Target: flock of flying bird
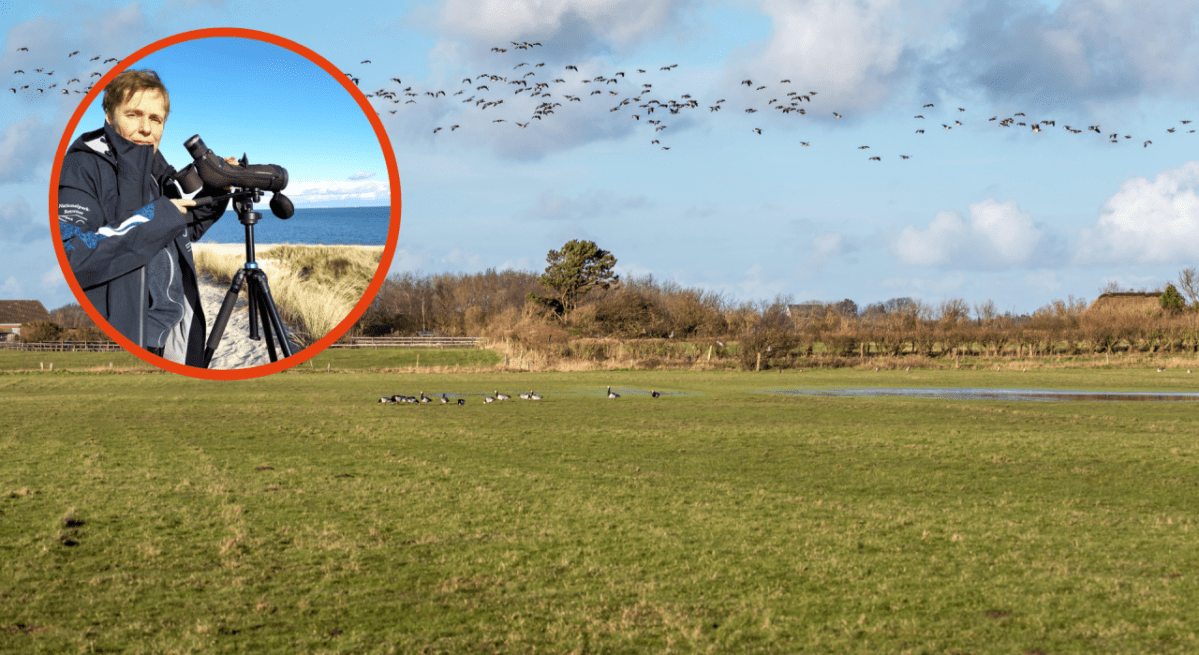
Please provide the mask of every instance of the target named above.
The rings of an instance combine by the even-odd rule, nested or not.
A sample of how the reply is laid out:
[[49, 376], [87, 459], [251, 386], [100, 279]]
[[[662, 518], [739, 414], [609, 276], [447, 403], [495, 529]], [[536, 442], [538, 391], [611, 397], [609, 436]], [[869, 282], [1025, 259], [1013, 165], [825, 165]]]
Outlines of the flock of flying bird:
[[[662, 144], [661, 138], [673, 117], [706, 107], [709, 113], [720, 112], [728, 99], [722, 98], [709, 104], [701, 102], [688, 93], [675, 98], [656, 98], [653, 81], [642, 82], [649, 70], [640, 68], [582, 78], [569, 83], [565, 77], [583, 75], [577, 65], [566, 65], [557, 77], [540, 70], [548, 64], [520, 61], [506, 74], [486, 72], [461, 80], [467, 87], [448, 94], [446, 90], [417, 90], [393, 76], [396, 89], [380, 88], [365, 95], [375, 103], [399, 105], [394, 109], [385, 109], [389, 116], [418, 101], [443, 102], [470, 94], [459, 102], [484, 111], [493, 108], [492, 115], [521, 103], [532, 112], [524, 122], [499, 116], [492, 120], [494, 124], [510, 122], [522, 130], [567, 110], [572, 103], [594, 102], [592, 96], [615, 103], [608, 112], [621, 112], [652, 130], [650, 143], [668, 151], [672, 147]], [[745, 79], [740, 82], [752, 95], [752, 101], [742, 110], [749, 116], [764, 110], [774, 110], [783, 115], [804, 116], [811, 109], [818, 92], [793, 90], [790, 79], [781, 79], [776, 86]], [[28, 66], [13, 71], [15, 85], [8, 88], [10, 92], [43, 95], [59, 87], [53, 66], [45, 63], [38, 69], [32, 61]], [[1056, 119], [1029, 121], [1022, 111], [1010, 117], [993, 116], [987, 120], [1001, 127], [1027, 127], [1034, 133], [1056, 127]], [[541, 47], [541, 43], [524, 41], [490, 49], [498, 55]], [[90, 92], [94, 81], [84, 88], [82, 78], [72, 78], [61, 85], [61, 94]], [[1107, 132], [1096, 124], [1080, 129], [1065, 124], [1062, 128], [1075, 135], [1090, 130], [1102, 136]], [[1196, 130], [1186, 128], [1192, 120], [1180, 120], [1181, 127], [1169, 127], [1164, 132], [1193, 134]], [[1114, 131], [1106, 134], [1107, 140], [1112, 143], [1133, 139], [1132, 135]], [[562, 84], [569, 90], [582, 85], [595, 85], [587, 92], [558, 92]], [[458, 131], [462, 124], [434, 127], [433, 133]], [[963, 126], [961, 119], [940, 125], [945, 131]], [[658, 67], [657, 73], [674, 71], [679, 64]], [[102, 77], [106, 70], [92, 70], [87, 79]], [[358, 86], [362, 80], [347, 71], [347, 76]], [[100, 66], [118, 62], [117, 57], [102, 60]], [[66, 55], [67, 61], [81, 54], [79, 50]], [[17, 53], [30, 53], [29, 47], [18, 47]], [[844, 116], [837, 111], [828, 111], [837, 120]], [[869, 161], [882, 161], [882, 155], [868, 157]], [[100, 61], [102, 56], [90, 57], [88, 63]], [[754, 127], [751, 131], [761, 136], [763, 129]], [[926, 103], [922, 109], [935, 108], [934, 103]], [[966, 108], [958, 107], [956, 116], [966, 112]], [[1144, 139], [1143, 148], [1153, 143], [1151, 139]], [[800, 141], [801, 146], [811, 146], [809, 141]], [[918, 128], [915, 133], [924, 134], [925, 128]], [[372, 64], [370, 60], [363, 60], [360, 65]], [[911, 159], [910, 155], [898, 155], [902, 159]], [[869, 149], [870, 145], [862, 145], [859, 150]], [[925, 119], [922, 112], [915, 119]], [[80, 87], [67, 88], [78, 82]]]
[[[381, 404], [397, 404], [401, 403], [422, 404], [430, 404], [438, 401], [442, 404], [449, 404], [453, 403], [461, 406], [465, 406], [465, 399], [460, 397], [453, 401], [444, 393], [439, 396], [427, 396], [422, 390], [418, 396], [408, 396], [400, 394], [389, 396], [381, 396], [377, 402]], [[483, 401], [487, 403], [509, 400], [511, 396], [495, 390], [494, 395], [484, 396]], [[531, 400], [535, 401], [542, 400], [543, 396], [536, 394], [531, 390], [527, 393], [519, 394], [518, 398], [524, 400]], [[613, 391], [609, 385], [605, 396], [609, 399], [618, 399], [621, 395]], [[656, 399], [663, 394], [651, 389], [650, 396]]]
[[[58, 78], [54, 78], [56, 71], [44, 63], [41, 68], [32, 68], [37, 63], [32, 63], [27, 67], [33, 72], [28, 72], [23, 68], [19, 68], [13, 71], [14, 86], [7, 89], [14, 94], [25, 92], [31, 94], [44, 94], [59, 87]], [[79, 78], [73, 78], [62, 84], [60, 91], [62, 95], [74, 94], [84, 94], [90, 91], [94, 85], [95, 80], [91, 79], [101, 77], [107, 72], [107, 68], [99, 71], [93, 70], [86, 79], [90, 83], [83, 88], [84, 80]], [[119, 58], [111, 57], [103, 60], [98, 66], [104, 66], [118, 62]], [[101, 61], [102, 54], [89, 58], [88, 63]], [[67, 61], [80, 54], [80, 50], [68, 53]], [[19, 47], [16, 52], [29, 52], [29, 47]], [[68, 88], [73, 83], [79, 83], [80, 87]], [[15, 77], [19, 75], [25, 77]]]
[[[532, 110], [525, 122], [497, 116], [491, 123], [513, 122], [520, 129], [528, 128], [536, 121], [548, 120], [559, 111], [566, 111], [573, 102], [582, 103], [594, 96], [615, 103], [608, 111], [621, 112], [653, 129], [651, 144], [670, 151], [670, 146], [661, 144], [661, 133], [669, 127], [670, 117], [706, 107], [710, 114], [721, 111], [729, 100], [723, 98], [704, 104], [688, 93], [675, 98], [655, 98], [653, 78], [640, 77], [651, 71], [641, 68], [585, 77], [577, 65], [566, 65], [562, 73], [554, 75], [539, 70], [548, 64], [520, 61], [507, 73], [484, 72], [461, 81], [467, 87], [447, 94], [447, 90], [420, 90], [404, 85], [399, 76], [390, 79], [403, 90], [383, 87], [365, 94], [379, 104], [389, 102], [400, 107], [383, 110], [394, 115], [406, 106], [420, 102], [442, 102], [466, 95], [460, 102], [484, 111], [495, 107], [495, 113], [523, 98], [525, 107]], [[746, 78], [739, 83], [753, 92], [752, 99], [743, 110], [747, 115], [773, 110], [783, 115], [803, 116], [810, 112], [818, 91], [798, 91], [789, 78], [772, 85]], [[1033, 133], [1057, 126], [1054, 119], [1028, 121], [1023, 111], [1008, 117], [993, 116], [987, 120], [1001, 127], [1028, 127]], [[511, 42], [511, 47], [492, 47], [490, 51], [501, 55], [510, 51], [530, 51], [541, 43]], [[1099, 125], [1090, 125], [1085, 131], [1064, 124], [1063, 128], [1074, 135], [1090, 130], [1104, 136], [1105, 132]], [[945, 131], [964, 126], [961, 118], [940, 125]], [[434, 127], [433, 133], [460, 130], [461, 124]], [[595, 85], [590, 91], [569, 93], [557, 89], [572, 90], [581, 85]], [[1181, 120], [1182, 128], [1170, 127], [1164, 131], [1173, 135], [1192, 121]], [[1120, 132], [1110, 132], [1106, 136], [1111, 143], [1119, 143]], [[674, 71], [678, 64], [658, 67], [657, 73]], [[844, 117], [838, 111], [828, 111], [836, 120]], [[357, 85], [362, 80], [350, 73], [345, 73]], [[566, 78], [572, 74], [583, 77], [570, 83]], [[868, 157], [868, 161], [882, 161], [882, 155]], [[762, 136], [761, 127], [753, 127], [752, 132]], [[926, 103], [922, 110], [936, 107], [934, 103]], [[1152, 144], [1152, 140], [1145, 139], [1142, 147]], [[898, 155], [902, 160], [910, 159], [911, 155]], [[800, 141], [801, 146], [811, 146], [809, 141]], [[956, 116], [967, 111], [958, 107]], [[926, 129], [918, 128], [915, 132], [922, 135]], [[922, 112], [913, 119], [925, 119]], [[1132, 139], [1132, 135], [1124, 134], [1122, 139]], [[370, 64], [371, 60], [363, 60], [360, 65]], [[862, 145], [859, 150], [869, 149], [870, 145]]]

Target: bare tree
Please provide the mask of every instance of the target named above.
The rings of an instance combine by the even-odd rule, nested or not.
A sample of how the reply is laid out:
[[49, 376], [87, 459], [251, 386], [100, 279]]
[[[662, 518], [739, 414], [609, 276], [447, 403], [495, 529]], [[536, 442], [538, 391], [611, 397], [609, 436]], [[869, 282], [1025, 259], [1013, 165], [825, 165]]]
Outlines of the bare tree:
[[938, 308], [938, 322], [944, 327], [953, 327], [968, 319], [969, 315], [969, 305], [964, 299], [958, 298], [945, 300], [941, 302]]
[[1100, 291], [1101, 294], [1116, 293], [1121, 293], [1123, 290], [1121, 286], [1118, 281], [1114, 280], [1109, 280], [1106, 284]]
[[984, 325], [989, 325], [997, 318], [998, 314], [995, 304], [992, 300], [987, 300], [983, 302], [975, 304], [974, 309], [979, 324]]
[[1178, 287], [1186, 296], [1192, 307], [1196, 307], [1199, 302], [1199, 272], [1193, 267], [1187, 267], [1179, 272], [1179, 280]]

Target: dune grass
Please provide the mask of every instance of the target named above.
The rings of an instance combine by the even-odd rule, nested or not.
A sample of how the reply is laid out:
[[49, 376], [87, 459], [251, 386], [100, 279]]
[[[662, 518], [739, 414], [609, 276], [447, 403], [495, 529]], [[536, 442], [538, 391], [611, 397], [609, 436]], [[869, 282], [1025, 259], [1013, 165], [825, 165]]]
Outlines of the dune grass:
[[[355, 246], [293, 245], [283, 244], [256, 251], [256, 260], [267, 273], [271, 292], [282, 315], [305, 345], [315, 342], [330, 332], [346, 317], [361, 298], [377, 269], [384, 249]], [[226, 285], [245, 262], [244, 252], [225, 254], [197, 243], [194, 254], [197, 270]]]
[[[793, 398], [759, 391], [799, 386], [1002, 385], [1003, 373], [978, 371], [713, 373], [643, 371], [470, 375], [318, 370], [213, 384], [172, 375], [0, 374], [6, 420], [0, 435], [0, 647], [2, 652], [664, 652], [1195, 652], [1199, 617], [1196, 528], [1199, 414], [1192, 403], [1016, 403], [906, 399]], [[1032, 382], [1069, 388], [1190, 388], [1186, 376], [1120, 371], [1045, 371]], [[465, 397], [467, 406], [377, 405], [380, 394], [418, 392]], [[495, 388], [515, 394], [529, 386], [546, 396], [542, 402], [480, 403]], [[617, 401], [602, 398], [607, 384], [625, 395]]]

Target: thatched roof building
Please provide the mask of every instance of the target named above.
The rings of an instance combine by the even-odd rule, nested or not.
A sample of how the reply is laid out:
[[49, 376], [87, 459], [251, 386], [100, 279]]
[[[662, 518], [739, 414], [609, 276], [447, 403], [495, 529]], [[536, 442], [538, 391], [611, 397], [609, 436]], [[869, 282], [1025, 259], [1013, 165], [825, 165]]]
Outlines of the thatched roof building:
[[1105, 293], [1101, 295], [1087, 308], [1086, 313], [1132, 313], [1144, 315], [1154, 315], [1161, 312], [1160, 297], [1163, 292], [1120, 292], [1118, 293]]
[[50, 314], [39, 300], [0, 300], [0, 340], [7, 334], [19, 334], [21, 325], [28, 322], [50, 320]]

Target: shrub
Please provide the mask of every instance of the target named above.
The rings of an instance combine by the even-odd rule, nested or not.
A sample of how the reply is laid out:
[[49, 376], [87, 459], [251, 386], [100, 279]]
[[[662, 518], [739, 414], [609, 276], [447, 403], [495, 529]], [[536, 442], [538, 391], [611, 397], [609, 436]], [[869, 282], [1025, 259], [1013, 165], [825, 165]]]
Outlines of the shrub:
[[1176, 314], [1182, 311], [1185, 307], [1185, 301], [1173, 284], [1169, 284], [1159, 298], [1160, 305], [1167, 314]]
[[28, 323], [22, 324], [19, 337], [22, 341], [29, 342], [47, 342], [59, 340], [62, 336], [63, 331], [58, 324], [52, 321], [44, 320], [42, 321], [33, 321]]

